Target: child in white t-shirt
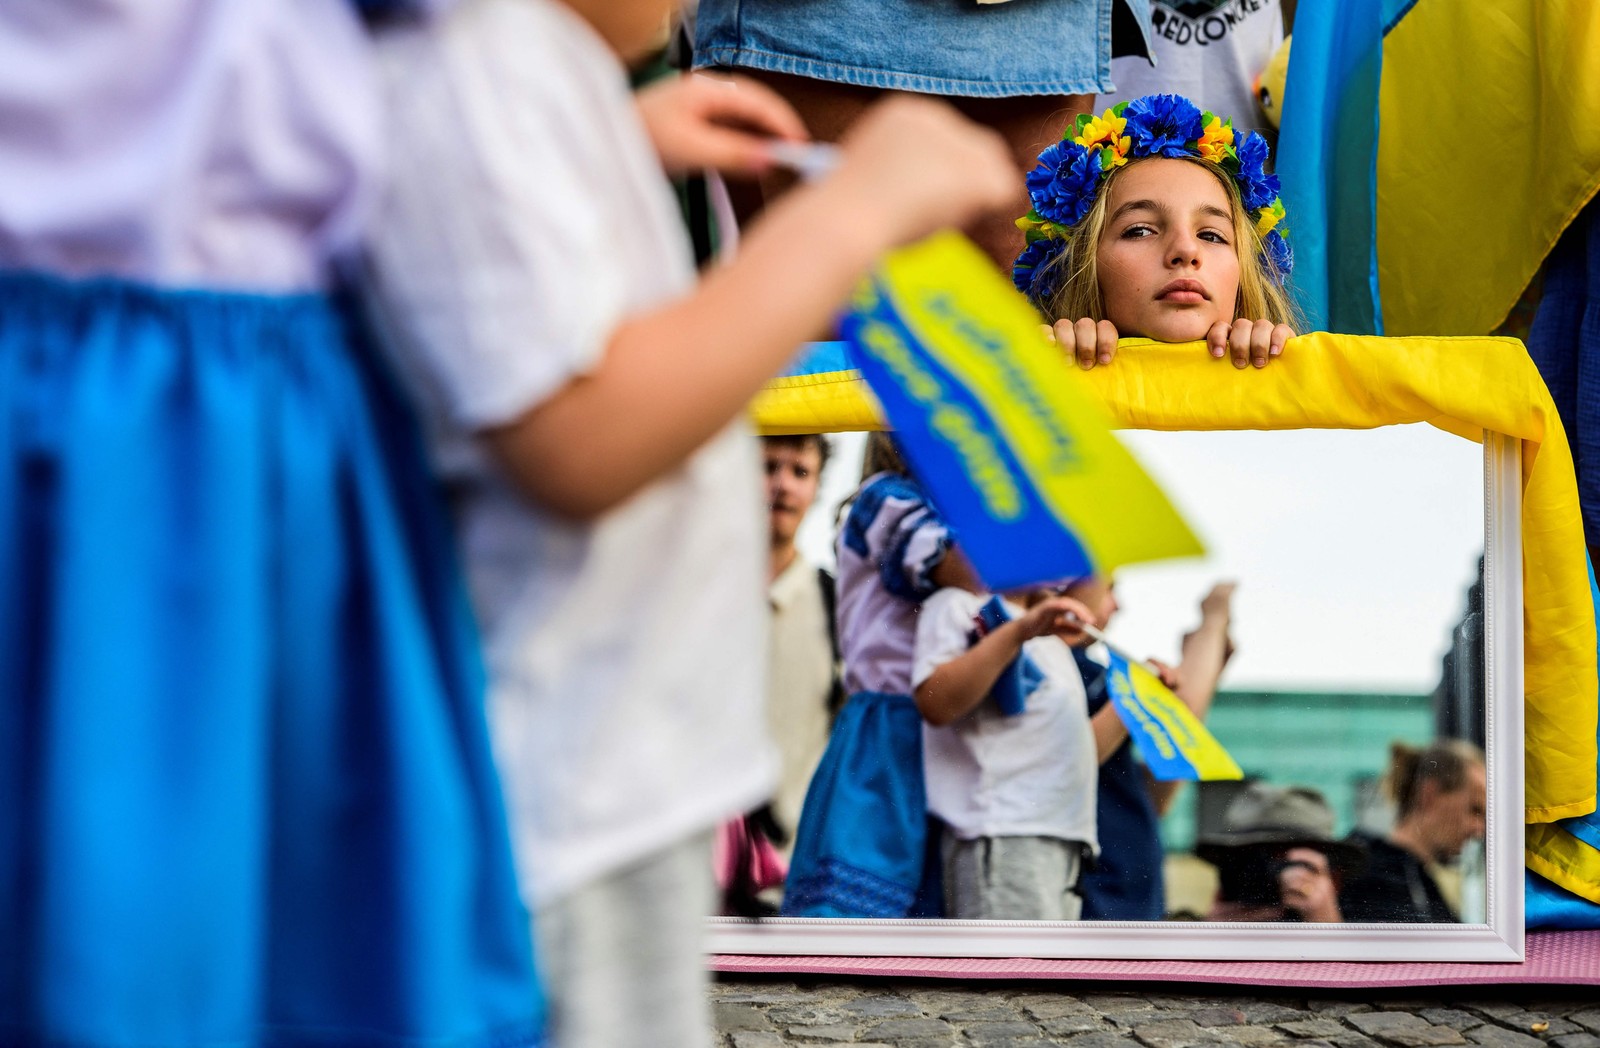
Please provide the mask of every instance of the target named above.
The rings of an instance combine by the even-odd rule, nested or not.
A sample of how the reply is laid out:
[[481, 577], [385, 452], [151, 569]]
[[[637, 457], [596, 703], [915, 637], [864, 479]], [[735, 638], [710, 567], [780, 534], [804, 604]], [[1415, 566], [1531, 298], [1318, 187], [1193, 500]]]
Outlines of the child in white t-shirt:
[[666, 0], [464, 0], [435, 22], [398, 31], [386, 41], [396, 176], [372, 251], [371, 289], [429, 409], [441, 463], [461, 493], [461, 537], [486, 643], [496, 744], [559, 1047], [709, 1044], [699, 927], [713, 908], [709, 843], [714, 825], [766, 798], [775, 777], [762, 704], [764, 532], [754, 440], [734, 421], [757, 388], [839, 307], [863, 272], [886, 249], [1004, 203], [1015, 189], [1014, 167], [1000, 140], [933, 102], [905, 99], [864, 116], [829, 179], [797, 191], [749, 231], [735, 260], [699, 281], [663, 170], [715, 165], [749, 173], [767, 167], [766, 140], [805, 136], [796, 117], [777, 97], [750, 84], [689, 78], [631, 96], [624, 66], [653, 40], [674, 5]]
[[1069, 920], [1078, 918], [1082, 902], [1075, 889], [1083, 861], [1097, 851], [1096, 814], [1097, 751], [1082, 680], [1069, 644], [1083, 639], [1088, 610], [1077, 601], [1041, 590], [1018, 596], [1017, 601], [947, 586], [924, 600], [918, 617], [913, 675], [914, 699], [923, 719], [924, 771], [928, 810], [942, 825], [941, 854], [945, 916], [958, 919]]

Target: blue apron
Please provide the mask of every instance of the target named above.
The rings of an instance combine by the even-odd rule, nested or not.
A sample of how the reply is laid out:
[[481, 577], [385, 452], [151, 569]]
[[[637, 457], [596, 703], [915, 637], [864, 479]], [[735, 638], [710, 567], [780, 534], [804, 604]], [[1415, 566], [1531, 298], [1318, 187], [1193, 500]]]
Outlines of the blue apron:
[[937, 907], [918, 899], [938, 900], [937, 889], [923, 884], [925, 870], [937, 872], [938, 862], [927, 862], [930, 843], [922, 762], [922, 719], [910, 695], [859, 691], [846, 702], [835, 724], [826, 751], [812, 779], [800, 817], [781, 911], [784, 916], [878, 918], [920, 916]]

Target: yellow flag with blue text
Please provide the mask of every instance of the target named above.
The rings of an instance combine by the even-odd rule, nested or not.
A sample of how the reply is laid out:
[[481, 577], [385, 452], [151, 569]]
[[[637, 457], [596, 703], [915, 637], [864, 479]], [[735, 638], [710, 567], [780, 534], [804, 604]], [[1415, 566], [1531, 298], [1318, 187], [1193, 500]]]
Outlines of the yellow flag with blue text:
[[1042, 332], [1038, 315], [969, 240], [947, 232], [891, 254], [859, 288], [840, 327], [855, 362], [896, 433], [897, 444], [985, 584], [996, 590], [1111, 570], [1127, 563], [1200, 554], [1202, 546], [1164, 495], [1112, 433], [1109, 417]]
[[1243, 779], [1243, 771], [1194, 713], [1147, 668], [1112, 650], [1106, 674], [1107, 695], [1122, 723], [1127, 728], [1153, 778], [1163, 781], [1186, 780], [1214, 781]]

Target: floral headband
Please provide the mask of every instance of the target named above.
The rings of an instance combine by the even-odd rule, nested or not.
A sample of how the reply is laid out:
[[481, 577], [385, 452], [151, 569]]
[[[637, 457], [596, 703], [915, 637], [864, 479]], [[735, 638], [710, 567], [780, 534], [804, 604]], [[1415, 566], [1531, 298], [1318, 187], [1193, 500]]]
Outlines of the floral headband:
[[1013, 266], [1014, 285], [1038, 304], [1049, 300], [1059, 288], [1060, 267], [1052, 265], [1067, 248], [1075, 226], [1089, 213], [1109, 173], [1133, 159], [1152, 157], [1198, 158], [1217, 165], [1235, 181], [1247, 211], [1263, 241], [1262, 259], [1266, 269], [1281, 285], [1292, 269], [1292, 251], [1279, 224], [1285, 216], [1278, 177], [1263, 170], [1270, 150], [1258, 132], [1237, 136], [1230, 121], [1200, 110], [1184, 96], [1157, 93], [1119, 104], [1097, 117], [1083, 113], [1061, 139], [1040, 153], [1038, 166], [1025, 177], [1033, 208], [1015, 224], [1025, 232], [1026, 245]]

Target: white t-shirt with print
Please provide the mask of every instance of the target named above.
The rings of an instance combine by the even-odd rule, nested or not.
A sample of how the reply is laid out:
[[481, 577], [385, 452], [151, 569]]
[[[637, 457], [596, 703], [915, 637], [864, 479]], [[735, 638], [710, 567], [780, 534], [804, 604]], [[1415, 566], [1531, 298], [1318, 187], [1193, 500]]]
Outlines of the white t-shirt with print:
[[[441, 467], [461, 496], [460, 533], [491, 676], [490, 715], [526, 895], [536, 907], [763, 801], [777, 776], [764, 714], [764, 521], [754, 437], [732, 425], [683, 465], [591, 524], [547, 514], [521, 493], [472, 438], [476, 432], [517, 418], [596, 366], [622, 320], [689, 292], [695, 280], [690, 251], [674, 200], [638, 117], [622, 65], [586, 23], [552, 0], [467, 0], [441, 21], [389, 37], [380, 48], [393, 116], [388, 143], [400, 167], [372, 248], [372, 288], [403, 366], [423, 392]], [[594, 427], [631, 425], [620, 418], [594, 421]]]
[[1237, 132], [1271, 127], [1257, 105], [1253, 84], [1284, 40], [1281, 0], [1151, 0], [1152, 44], [1156, 65], [1137, 55], [1113, 59], [1110, 74], [1117, 90], [1096, 100], [1096, 112], [1146, 94], [1165, 93], [1184, 95], [1202, 109], [1232, 120]]
[[[945, 727], [924, 724], [924, 762], [928, 809], [962, 839], [998, 836], [1041, 836], [1083, 842], [1097, 852], [1096, 795], [1098, 764], [1082, 679], [1070, 649], [1058, 637], [1046, 636], [1026, 641], [1022, 650], [1044, 677], [1042, 682], [1027, 698], [1023, 712], [1006, 717], [988, 697], [973, 712]], [[938, 667], [967, 652], [979, 634], [979, 612], [991, 598], [945, 587], [923, 601], [916, 631], [914, 686], [926, 681]], [[1020, 617], [1021, 609], [1004, 602], [1009, 617]]]

